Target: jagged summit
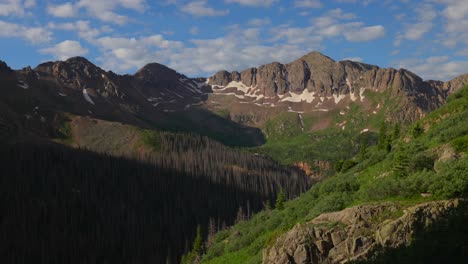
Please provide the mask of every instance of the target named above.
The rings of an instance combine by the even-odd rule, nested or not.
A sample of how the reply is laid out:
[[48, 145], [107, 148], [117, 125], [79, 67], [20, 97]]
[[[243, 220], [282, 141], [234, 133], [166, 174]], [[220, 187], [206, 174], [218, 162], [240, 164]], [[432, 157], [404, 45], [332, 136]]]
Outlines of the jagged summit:
[[1, 60], [0, 61], [0, 71], [11, 71], [11, 69], [7, 64], [7, 63]]
[[170, 80], [175, 78], [181, 75], [174, 70], [162, 64], [158, 63], [149, 63], [137, 71], [134, 75], [136, 78], [147, 81], [155, 81]]
[[333, 59], [317, 51], [313, 51], [301, 57], [300, 60], [304, 60], [309, 61], [309, 60], [320, 61], [327, 61], [336, 62]]

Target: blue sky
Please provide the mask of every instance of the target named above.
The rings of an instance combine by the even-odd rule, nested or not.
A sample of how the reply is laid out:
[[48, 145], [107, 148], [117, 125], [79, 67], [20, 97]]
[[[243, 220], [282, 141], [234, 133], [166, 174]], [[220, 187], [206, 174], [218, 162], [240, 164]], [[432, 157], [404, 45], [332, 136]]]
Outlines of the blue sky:
[[45, 0], [0, 0], [0, 60], [5, 60], [12, 68], [20, 68], [28, 65], [35, 66], [42, 62], [52, 60], [63, 60], [73, 56], [84, 56], [102, 68], [120, 73], [133, 73], [148, 62], [159, 62], [190, 76], [208, 76], [221, 69], [240, 70], [275, 61], [287, 63], [315, 49], [336, 60], [351, 59], [385, 67], [406, 68], [427, 79], [447, 80], [468, 71], [468, 0], [232, 0], [83, 0], [67, 1]]

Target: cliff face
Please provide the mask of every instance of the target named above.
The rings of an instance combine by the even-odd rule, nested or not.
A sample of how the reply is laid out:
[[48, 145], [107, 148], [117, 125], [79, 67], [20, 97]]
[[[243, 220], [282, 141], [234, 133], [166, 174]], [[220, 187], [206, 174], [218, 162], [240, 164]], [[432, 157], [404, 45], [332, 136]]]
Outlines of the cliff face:
[[221, 71], [208, 79], [208, 83], [213, 87], [215, 92], [222, 93], [227, 91], [230, 93], [235, 92], [238, 97], [252, 103], [274, 105], [286, 104], [291, 106], [305, 102], [313, 107], [303, 107], [297, 111], [332, 110], [340, 104], [346, 104], [356, 101], [363, 104], [366, 100], [365, 91], [371, 91], [380, 93], [387, 92], [393, 98], [399, 97], [400, 101], [399, 110], [393, 114], [395, 119], [405, 119], [412, 120], [422, 117], [425, 113], [435, 109], [443, 103], [447, 94], [452, 92], [461, 87], [464, 81], [468, 80], [468, 76], [461, 76], [457, 80], [445, 83], [426, 82], [410, 71], [402, 69], [398, 70], [390, 68], [383, 69], [373, 65], [350, 61], [341, 61], [337, 62], [318, 52], [312, 52], [288, 64], [272, 63], [242, 71], [241, 73]]
[[263, 263], [275, 264], [286, 263], [345, 263], [350, 261], [365, 260], [380, 250], [396, 248], [411, 245], [414, 237], [419, 234], [428, 230], [431, 226], [444, 221], [451, 215], [462, 214], [468, 209], [468, 203], [463, 200], [456, 199], [452, 200], [429, 202], [406, 208], [390, 203], [375, 205], [367, 205], [348, 208], [338, 212], [322, 214], [306, 224], [299, 224], [276, 240], [275, 244], [264, 250], [263, 255]]

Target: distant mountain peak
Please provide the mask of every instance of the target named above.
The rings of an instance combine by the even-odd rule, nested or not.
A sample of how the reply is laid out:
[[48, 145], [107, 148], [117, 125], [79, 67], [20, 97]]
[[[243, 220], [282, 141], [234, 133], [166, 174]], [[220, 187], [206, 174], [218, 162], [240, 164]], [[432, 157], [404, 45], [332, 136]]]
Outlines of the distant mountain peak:
[[327, 61], [334, 62], [336, 61], [327, 56], [317, 51], [313, 51], [301, 57], [300, 59], [306, 60], [323, 61]]
[[0, 71], [11, 71], [11, 69], [7, 64], [7, 63], [1, 60], [0, 61]]

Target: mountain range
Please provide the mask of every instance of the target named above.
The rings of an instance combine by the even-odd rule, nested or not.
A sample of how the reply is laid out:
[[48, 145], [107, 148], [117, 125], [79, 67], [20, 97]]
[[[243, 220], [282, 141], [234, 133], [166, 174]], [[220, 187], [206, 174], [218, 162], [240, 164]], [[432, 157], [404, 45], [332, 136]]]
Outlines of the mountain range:
[[[432, 199], [466, 197], [466, 151], [466, 94], [468, 73], [446, 82], [425, 80], [405, 69], [384, 68], [355, 61], [336, 61], [315, 51], [287, 64], [272, 63], [238, 72], [220, 71], [209, 77], [190, 78], [159, 63], [149, 63], [132, 75], [103, 70], [81, 56], [13, 71], [5, 62], [0, 61], [0, 155], [4, 198], [0, 204], [0, 210], [7, 213], [0, 228], [6, 234], [0, 244], [12, 249], [6, 260], [24, 262], [38, 258], [45, 261], [83, 263], [83, 252], [94, 252], [90, 262], [123, 261], [128, 263], [179, 262], [183, 253], [185, 263], [274, 263], [313, 263], [367, 258], [381, 246], [402, 246], [421, 231], [405, 227], [430, 223], [467, 207], [464, 199], [433, 203]], [[386, 199], [403, 199], [405, 203], [380, 204], [344, 209], [355, 204], [381, 202]], [[202, 236], [206, 242], [205, 252], [195, 246]], [[43, 239], [50, 241], [65, 241], [58, 246], [50, 243], [40, 248]], [[388, 228], [396, 229], [405, 239], [394, 237]], [[43, 223], [31, 231], [28, 220]], [[283, 208], [282, 199], [293, 199]], [[24, 224], [12, 227], [19, 217]], [[429, 201], [428, 206], [415, 204]], [[375, 239], [374, 232], [382, 236]]]

